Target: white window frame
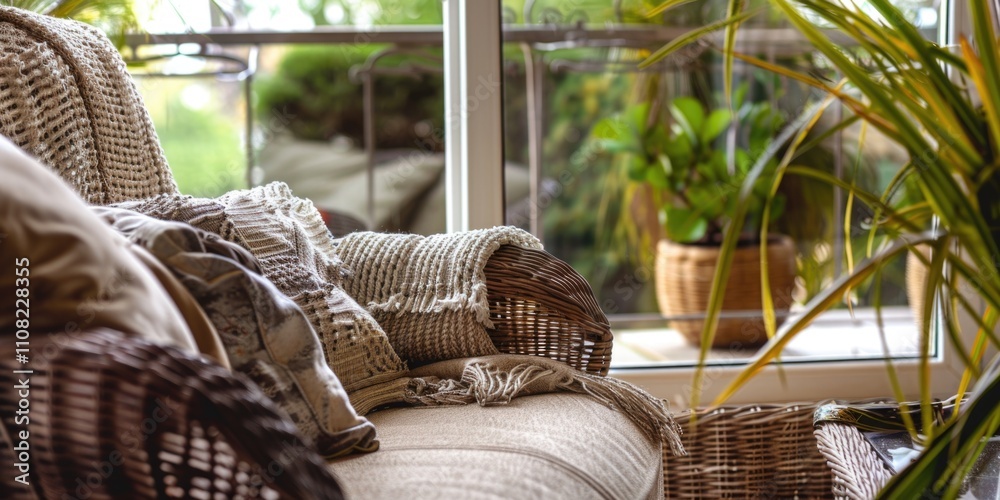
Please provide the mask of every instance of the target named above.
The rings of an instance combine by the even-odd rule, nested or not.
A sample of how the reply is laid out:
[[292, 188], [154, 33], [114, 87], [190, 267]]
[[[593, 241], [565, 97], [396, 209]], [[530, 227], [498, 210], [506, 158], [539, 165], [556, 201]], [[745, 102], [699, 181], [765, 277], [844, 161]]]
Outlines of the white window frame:
[[503, 137], [500, 2], [495, 0], [443, 0], [443, 39], [444, 49], [446, 148], [445, 156], [446, 210], [446, 229], [450, 232], [493, 227], [504, 223]]
[[[446, 143], [448, 231], [456, 231], [503, 224], [503, 181], [502, 92], [495, 92], [480, 100], [474, 90], [501, 68], [499, 2], [488, 0], [444, 0], [444, 39], [446, 55], [446, 114], [448, 139]], [[884, 360], [845, 360], [830, 362], [803, 362], [765, 368], [727, 402], [734, 404], [802, 401], [811, 402], [832, 399], [856, 400], [866, 398], [889, 397], [893, 395]], [[693, 380], [694, 368], [613, 369], [612, 375], [644, 387], [655, 395], [683, 407], [689, 400]], [[933, 396], [948, 397], [956, 390], [963, 371], [962, 361], [937, 327], [937, 354], [930, 362]], [[701, 403], [711, 402], [744, 368], [739, 365], [709, 366], [705, 372]], [[961, 26], [968, 27], [967, 4], [961, 0], [942, 2], [941, 42], [950, 44]], [[919, 362], [911, 359], [896, 359], [893, 364], [907, 399], [919, 397]], [[972, 317], [961, 317], [963, 342], [970, 346], [977, 328]], [[971, 296], [969, 300], [983, 310], [982, 302]], [[475, 111], [466, 104], [478, 99]]]

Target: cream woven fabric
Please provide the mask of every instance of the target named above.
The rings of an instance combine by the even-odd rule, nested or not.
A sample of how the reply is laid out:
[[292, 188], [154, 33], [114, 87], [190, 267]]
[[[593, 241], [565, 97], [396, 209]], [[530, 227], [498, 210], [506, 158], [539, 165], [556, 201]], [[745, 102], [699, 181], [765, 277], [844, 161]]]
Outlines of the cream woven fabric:
[[164, 195], [145, 200], [123, 203], [116, 205], [161, 219], [184, 222], [216, 234], [249, 250], [258, 260], [264, 275], [300, 306], [319, 335], [327, 361], [342, 383], [358, 413], [363, 415], [375, 407], [399, 400], [406, 382], [403, 378], [407, 367], [396, 354], [376, 320], [340, 288], [344, 272], [340, 260], [335, 256], [333, 242], [318, 212], [310, 201], [294, 197], [284, 183], [272, 183], [252, 190], [233, 191], [216, 199], [202, 199], [179, 195]]
[[502, 405], [521, 395], [567, 391], [587, 394], [609, 407], [622, 412], [652, 441], [669, 447], [674, 454], [683, 454], [684, 450], [679, 437], [681, 430], [673, 420], [665, 401], [653, 397], [640, 388], [613, 378], [587, 374], [562, 363], [541, 357], [499, 354], [488, 332], [494, 326], [490, 318], [487, 285], [484, 269], [491, 256], [502, 244], [541, 249], [541, 243], [527, 232], [513, 227], [495, 227], [490, 229], [430, 236], [356, 232], [337, 240], [336, 252], [352, 272], [344, 280], [344, 289], [373, 314], [385, 331], [397, 353], [412, 366], [424, 365], [409, 372], [410, 381], [403, 399], [410, 404], [429, 406], [477, 403], [484, 406]]
[[[329, 464], [344, 490], [346, 498], [418, 500], [425, 499], [509, 499], [544, 500], [575, 499], [664, 500], [660, 447], [648, 441], [623, 415], [578, 394], [561, 393], [520, 399], [514, 404], [483, 409], [477, 406], [425, 408], [418, 411], [407, 408], [394, 408], [372, 414], [370, 418], [378, 430], [382, 444], [378, 453], [350, 457]], [[685, 491], [688, 499], [712, 497], [694, 488]], [[743, 490], [744, 498], [759, 494], [762, 490]], [[676, 498], [675, 489], [668, 498]]]
[[90, 204], [106, 204], [176, 192], [176, 188], [148, 114], [118, 52], [99, 30], [81, 23], [51, 18], [8, 7], [0, 7], [0, 133], [59, 174]]
[[407, 235], [366, 232], [353, 233], [337, 240], [336, 252], [351, 271], [343, 283], [348, 294], [369, 310], [385, 331], [398, 355], [411, 364], [421, 364], [448, 359], [499, 354], [485, 330], [494, 326], [490, 320], [485, 277], [483, 271], [487, 261], [501, 245], [514, 245], [531, 248], [541, 248], [541, 243], [531, 234], [513, 227], [496, 227], [491, 229], [429, 236]]

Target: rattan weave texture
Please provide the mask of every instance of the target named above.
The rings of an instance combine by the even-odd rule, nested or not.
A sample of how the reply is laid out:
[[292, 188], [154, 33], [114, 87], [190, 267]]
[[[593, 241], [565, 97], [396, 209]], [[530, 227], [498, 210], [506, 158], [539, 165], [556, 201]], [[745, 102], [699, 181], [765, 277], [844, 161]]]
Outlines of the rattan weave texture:
[[589, 284], [567, 264], [544, 251], [508, 245], [500, 247], [489, 259], [484, 269], [487, 284], [490, 318], [494, 326], [488, 332], [494, 345], [501, 353], [536, 355], [562, 361], [579, 370], [603, 375], [607, 373], [610, 366], [613, 338], [607, 318], [598, 305]]
[[[11, 468], [0, 480], [4, 498], [156, 498], [343, 498], [338, 485], [320, 457], [305, 445], [289, 419], [255, 386], [246, 379], [173, 348], [159, 346], [107, 330], [93, 330], [70, 337], [65, 334], [44, 338], [40, 332], [32, 337], [31, 375], [13, 374], [12, 370], [25, 368], [15, 362], [13, 341], [0, 344], [0, 384], [10, 387], [28, 377], [30, 412], [30, 490], [17, 483]], [[0, 391], [0, 411], [6, 438], [0, 445], [0, 458], [9, 466], [23, 427], [15, 422], [15, 413], [22, 399], [15, 390]]]
[[850, 425], [832, 422], [818, 424], [815, 433], [819, 451], [826, 459], [833, 474], [833, 493], [835, 499], [866, 500], [875, 498], [879, 490], [888, 483], [892, 475], [858, 429]]
[[692, 411], [685, 411], [674, 417], [684, 430], [682, 441], [689, 455], [678, 458], [664, 452], [664, 489], [666, 498], [691, 499], [749, 498], [806, 499], [831, 497], [832, 476], [824, 458], [818, 451], [813, 432], [813, 414], [817, 404], [803, 404], [731, 406], [710, 410], [697, 410], [696, 427], [691, 426]]
[[[714, 273], [718, 263], [720, 247], [683, 244], [662, 240], [657, 245], [656, 266], [656, 293], [661, 312], [666, 316], [702, 314], [708, 307]], [[759, 245], [737, 246], [733, 256], [732, 268], [726, 287], [722, 309], [726, 311], [760, 311], [762, 302]], [[792, 302], [796, 272], [794, 244], [790, 238], [780, 237], [768, 245], [769, 280], [776, 311], [787, 311]], [[713, 342], [713, 347], [730, 348], [744, 348], [763, 345], [767, 340], [763, 318], [759, 313], [752, 317], [720, 319]], [[700, 319], [671, 320], [671, 326], [682, 333], [693, 345], [699, 345], [704, 321]]]

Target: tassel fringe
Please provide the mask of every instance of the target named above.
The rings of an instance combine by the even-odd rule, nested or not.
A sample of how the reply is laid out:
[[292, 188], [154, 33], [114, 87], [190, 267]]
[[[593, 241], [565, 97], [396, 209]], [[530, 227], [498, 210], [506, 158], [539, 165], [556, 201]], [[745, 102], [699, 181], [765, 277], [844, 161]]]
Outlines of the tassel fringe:
[[525, 364], [517, 365], [508, 373], [481, 363], [475, 363], [466, 368], [462, 377], [462, 383], [466, 385], [478, 404], [484, 406], [506, 405], [526, 386], [542, 377], [554, 374], [555, 372], [538, 366]]

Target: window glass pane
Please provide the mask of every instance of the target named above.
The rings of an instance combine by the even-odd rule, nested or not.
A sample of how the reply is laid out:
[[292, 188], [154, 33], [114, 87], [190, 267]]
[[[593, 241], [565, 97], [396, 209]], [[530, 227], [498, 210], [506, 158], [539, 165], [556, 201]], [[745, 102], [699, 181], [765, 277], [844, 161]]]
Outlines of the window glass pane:
[[[505, 1], [505, 147], [508, 160], [536, 165], [538, 193], [536, 218], [526, 223], [542, 236], [548, 250], [568, 262], [588, 279], [616, 330], [615, 366], [690, 365], [699, 355], [695, 343], [717, 258], [716, 245], [746, 174], [781, 130], [823, 95], [793, 80], [739, 61], [734, 66], [734, 114], [725, 99], [722, 56], [706, 44], [688, 47], [641, 71], [638, 64], [672, 38], [724, 16], [726, 1], [692, 2], [651, 17], [648, 12], [660, 2], [603, 2], [583, 0]], [[768, 247], [775, 304], [790, 316], [887, 239], [883, 234], [870, 235], [873, 213], [843, 190], [800, 176], [788, 174], [780, 184], [769, 217], [771, 232], [785, 235]], [[883, 273], [880, 290], [868, 283], [855, 288], [842, 306], [825, 314], [786, 350], [787, 362], [883, 356], [872, 300], [880, 292], [887, 343], [894, 356], [914, 356], [917, 351], [916, 330], [906, 286], [922, 292], [920, 273], [900, 259]], [[829, 137], [795, 161], [834, 174], [869, 192], [882, 193], [905, 160], [904, 152], [871, 129], [857, 124]], [[758, 231], [764, 204], [753, 205], [740, 258], [749, 269], [734, 269], [717, 344], [710, 357], [721, 362], [747, 359], [766, 338], [760, 313]], [[835, 83], [839, 78], [827, 62], [777, 16], [766, 12], [743, 25], [737, 51]], [[938, 1], [898, 0], [894, 3], [932, 39], [938, 38]], [[849, 115], [848, 110], [832, 107], [822, 118], [813, 137]], [[902, 204], [908, 195], [903, 185], [889, 202]]]
[[[130, 56], [138, 61], [133, 64], [170, 163], [182, 192], [211, 197], [229, 190], [276, 181], [286, 182], [297, 195], [312, 199], [341, 232], [361, 228], [429, 234], [444, 231], [443, 86], [440, 42], [441, 4], [435, 0], [413, 2], [352, 0], [307, 2], [174, 0], [158, 4], [145, 28], [153, 33], [175, 33], [179, 44], [140, 44]], [[205, 43], [207, 38], [193, 33], [210, 31], [223, 35], [217, 43]], [[283, 36], [294, 32], [303, 43], [290, 45]], [[224, 37], [228, 34], [242, 35], [240, 41]], [[252, 131], [249, 147], [246, 138], [248, 125]], [[185, 74], [191, 78], [165, 78]]]
[[[637, 66], [649, 53], [680, 34], [722, 16], [725, 1], [692, 2], [651, 18], [647, 11], [658, 2], [587, 0], [504, 1], [505, 131], [507, 222], [537, 232], [550, 250], [585, 275], [617, 329], [616, 365], [690, 364], [697, 350], [678, 330], [686, 325], [697, 333], [699, 306], [670, 310], [666, 319], [657, 293], [656, 248], [663, 235], [707, 243], [721, 223], [743, 173], [772, 135], [819, 95], [789, 80], [737, 62], [734, 90], [741, 104], [735, 121], [727, 114], [718, 54], [704, 45], [684, 50], [642, 72]], [[169, 44], [140, 43], [134, 54], [141, 86], [182, 191], [208, 197], [238, 187], [280, 179], [327, 211], [374, 229], [430, 233], [444, 230], [443, 129], [440, 36], [441, 7], [439, 1], [399, 2], [356, 0], [305, 2], [218, 2], [174, 0], [162, 3], [147, 28], [151, 32], [195, 33], [208, 31], [250, 34], [242, 39], [207, 43], [202, 35], [188, 34]], [[866, 254], [872, 215], [863, 205], [824, 184], [789, 175], [781, 185], [772, 227], [791, 239], [790, 282], [776, 292], [775, 299], [795, 312]], [[850, 295], [853, 314], [845, 307], [828, 313], [789, 350], [790, 361], [882, 355], [871, 305], [874, 289], [866, 283]], [[899, 167], [903, 154], [871, 130], [855, 126], [835, 135], [800, 160], [842, 177], [869, 191], [883, 190]], [[738, 50], [833, 81], [838, 76], [773, 16], [763, 15], [745, 26]], [[919, 289], [920, 277], [901, 260], [884, 274], [881, 291], [890, 346], [896, 355], [911, 355], [916, 348], [907, 279]], [[719, 360], [738, 360], [752, 355], [754, 341], [764, 340], [753, 301], [725, 314], [737, 336], [711, 355]], [[706, 294], [714, 260], [706, 245], [674, 245], [669, 262], [705, 266], [694, 283], [680, 284], [664, 295], [689, 299]], [[930, 38], [936, 38], [939, 23], [935, 1], [895, 0]], [[301, 45], [289, 45], [280, 36], [288, 32], [311, 34]], [[822, 120], [820, 129], [847, 115], [847, 110], [833, 109]], [[367, 111], [363, 84], [370, 75], [371, 99]], [[376, 178], [369, 198], [368, 164]], [[245, 129], [250, 121], [253, 131], [248, 150]], [[164, 74], [202, 75], [189, 78], [164, 78]], [[908, 195], [903, 188], [892, 200], [900, 203]], [[673, 198], [665, 187], [684, 187]]]
[[201, 197], [214, 197], [231, 190], [246, 187], [246, 161], [244, 135], [245, 104], [241, 87], [237, 82], [226, 82], [208, 78], [167, 78], [151, 76], [137, 76], [136, 82], [151, 117], [179, 189], [183, 193]]

